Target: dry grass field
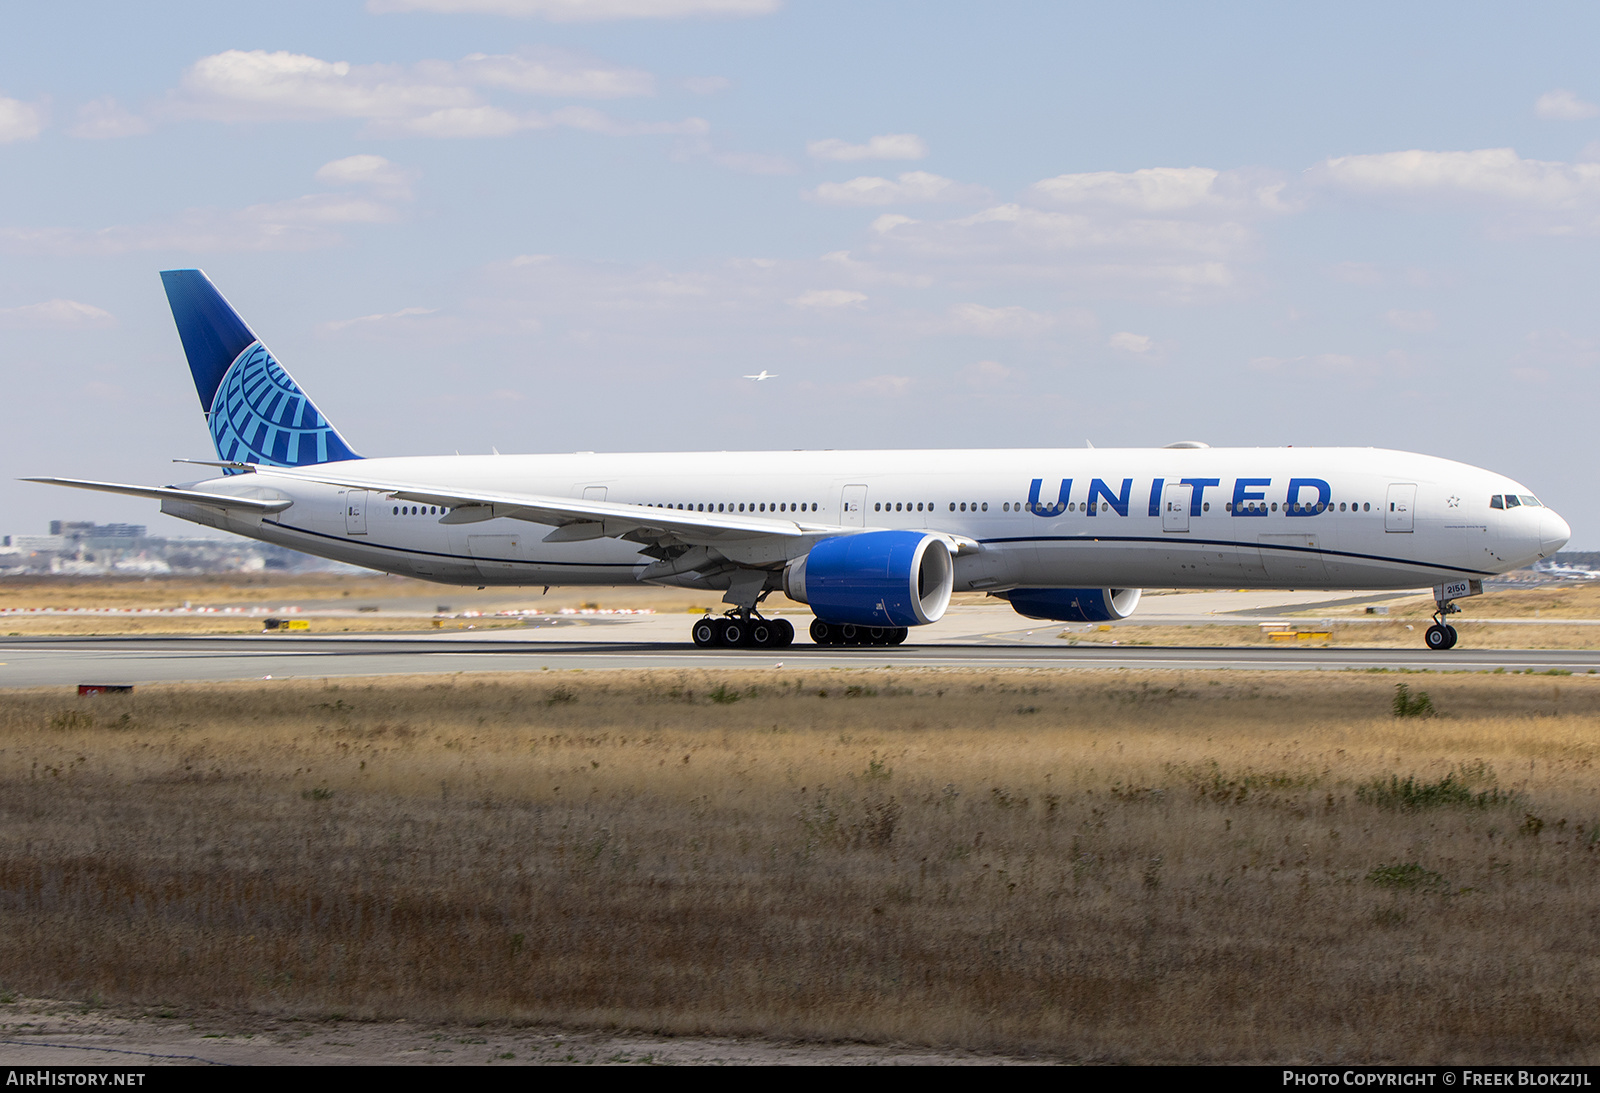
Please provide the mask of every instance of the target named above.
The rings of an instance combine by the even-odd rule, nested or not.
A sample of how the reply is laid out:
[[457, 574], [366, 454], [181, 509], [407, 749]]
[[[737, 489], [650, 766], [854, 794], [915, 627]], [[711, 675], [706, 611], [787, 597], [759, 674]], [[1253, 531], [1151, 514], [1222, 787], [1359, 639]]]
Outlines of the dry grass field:
[[910, 1043], [1108, 1061], [1594, 1061], [1600, 949], [1600, 678], [1516, 675], [776, 671], [756, 673], [551, 673], [357, 682], [142, 687], [131, 698], [10, 691], [0, 701], [0, 988], [12, 995], [183, 1011], [561, 1024], [576, 1028]]

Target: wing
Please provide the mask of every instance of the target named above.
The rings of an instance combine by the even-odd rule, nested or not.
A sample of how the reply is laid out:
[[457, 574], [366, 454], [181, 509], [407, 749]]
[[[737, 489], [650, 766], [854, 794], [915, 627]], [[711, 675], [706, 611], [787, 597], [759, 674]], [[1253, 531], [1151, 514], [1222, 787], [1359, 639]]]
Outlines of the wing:
[[20, 480], [165, 500], [178, 500], [211, 507], [263, 514], [280, 512], [289, 508], [294, 501], [285, 499], [264, 500], [169, 487], [151, 487], [94, 481], [47, 477], [31, 477]]
[[[440, 523], [465, 524], [500, 518], [517, 519], [555, 527], [544, 542], [575, 542], [608, 537], [661, 546], [754, 547], [762, 541], [772, 544], [787, 541], [791, 547], [779, 550], [776, 557], [795, 556], [810, 548], [806, 541], [873, 530], [820, 522], [801, 522], [776, 516], [744, 513], [707, 513], [653, 506], [502, 491], [446, 488], [438, 485], [392, 481], [350, 472], [329, 474], [326, 466], [315, 468], [274, 468], [257, 472], [269, 477], [315, 481], [323, 484], [371, 490], [404, 501], [450, 508]], [[952, 553], [968, 554], [980, 548], [971, 538], [929, 530], [946, 543]]]
[[612, 537], [641, 542], [713, 546], [747, 540], [776, 538], [789, 539], [839, 534], [845, 530], [834, 524], [802, 523], [776, 517], [731, 513], [704, 513], [642, 505], [491, 490], [454, 489], [432, 484], [399, 482], [352, 473], [330, 475], [324, 470], [274, 469], [258, 472], [273, 478], [301, 479], [331, 485], [372, 490], [403, 501], [442, 506], [451, 509], [439, 522], [450, 524], [474, 523], [497, 518], [517, 519], [555, 527], [545, 542], [567, 542]]

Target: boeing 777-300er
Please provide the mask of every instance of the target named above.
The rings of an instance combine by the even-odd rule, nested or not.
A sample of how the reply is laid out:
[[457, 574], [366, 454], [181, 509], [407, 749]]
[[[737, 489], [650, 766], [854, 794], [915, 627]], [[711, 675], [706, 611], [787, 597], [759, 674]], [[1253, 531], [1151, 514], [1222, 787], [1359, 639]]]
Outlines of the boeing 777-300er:
[[161, 274], [215, 447], [214, 477], [160, 488], [50, 477], [38, 481], [158, 499], [168, 515], [355, 565], [438, 582], [477, 585], [621, 585], [635, 582], [722, 591], [726, 612], [694, 622], [692, 638], [700, 646], [786, 646], [795, 636], [787, 619], [763, 617], [759, 605], [776, 589], [812, 608], [811, 638], [821, 644], [892, 644], [942, 617], [954, 591], [982, 591], [1004, 599], [1028, 618], [1085, 622], [1121, 620], [1133, 613], [1142, 587], [1379, 590], [1432, 586], [1438, 609], [1425, 641], [1434, 650], [1453, 647], [1455, 600], [1480, 593], [1483, 579], [1546, 559], [1568, 541], [1570, 526], [1526, 487], [1499, 474], [1439, 458], [1388, 450], [1344, 448], [1220, 449], [1189, 441], [1155, 449], [892, 450], [363, 458], [352, 449], [201, 271], [188, 268]]

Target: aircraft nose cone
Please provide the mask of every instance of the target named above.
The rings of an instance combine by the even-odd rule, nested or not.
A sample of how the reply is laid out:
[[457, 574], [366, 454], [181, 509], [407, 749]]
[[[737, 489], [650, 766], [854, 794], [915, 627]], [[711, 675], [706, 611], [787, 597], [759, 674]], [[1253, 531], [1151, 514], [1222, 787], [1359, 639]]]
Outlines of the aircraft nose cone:
[[1548, 557], [1561, 549], [1570, 539], [1571, 529], [1566, 521], [1547, 507], [1541, 515], [1541, 557]]

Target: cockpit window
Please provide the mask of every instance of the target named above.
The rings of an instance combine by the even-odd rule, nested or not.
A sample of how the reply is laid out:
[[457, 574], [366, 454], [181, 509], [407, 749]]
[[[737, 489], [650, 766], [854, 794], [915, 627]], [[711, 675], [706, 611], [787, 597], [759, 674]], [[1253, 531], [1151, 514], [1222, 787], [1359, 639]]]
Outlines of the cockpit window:
[[1505, 495], [1506, 508], [1518, 507], [1521, 503], [1518, 495]]
[[1540, 502], [1534, 495], [1518, 495], [1520, 501], [1523, 506], [1534, 507], [1542, 507]]
[[1491, 509], [1505, 509], [1504, 499], [1502, 495], [1492, 495], [1490, 501], [1490, 505]]

